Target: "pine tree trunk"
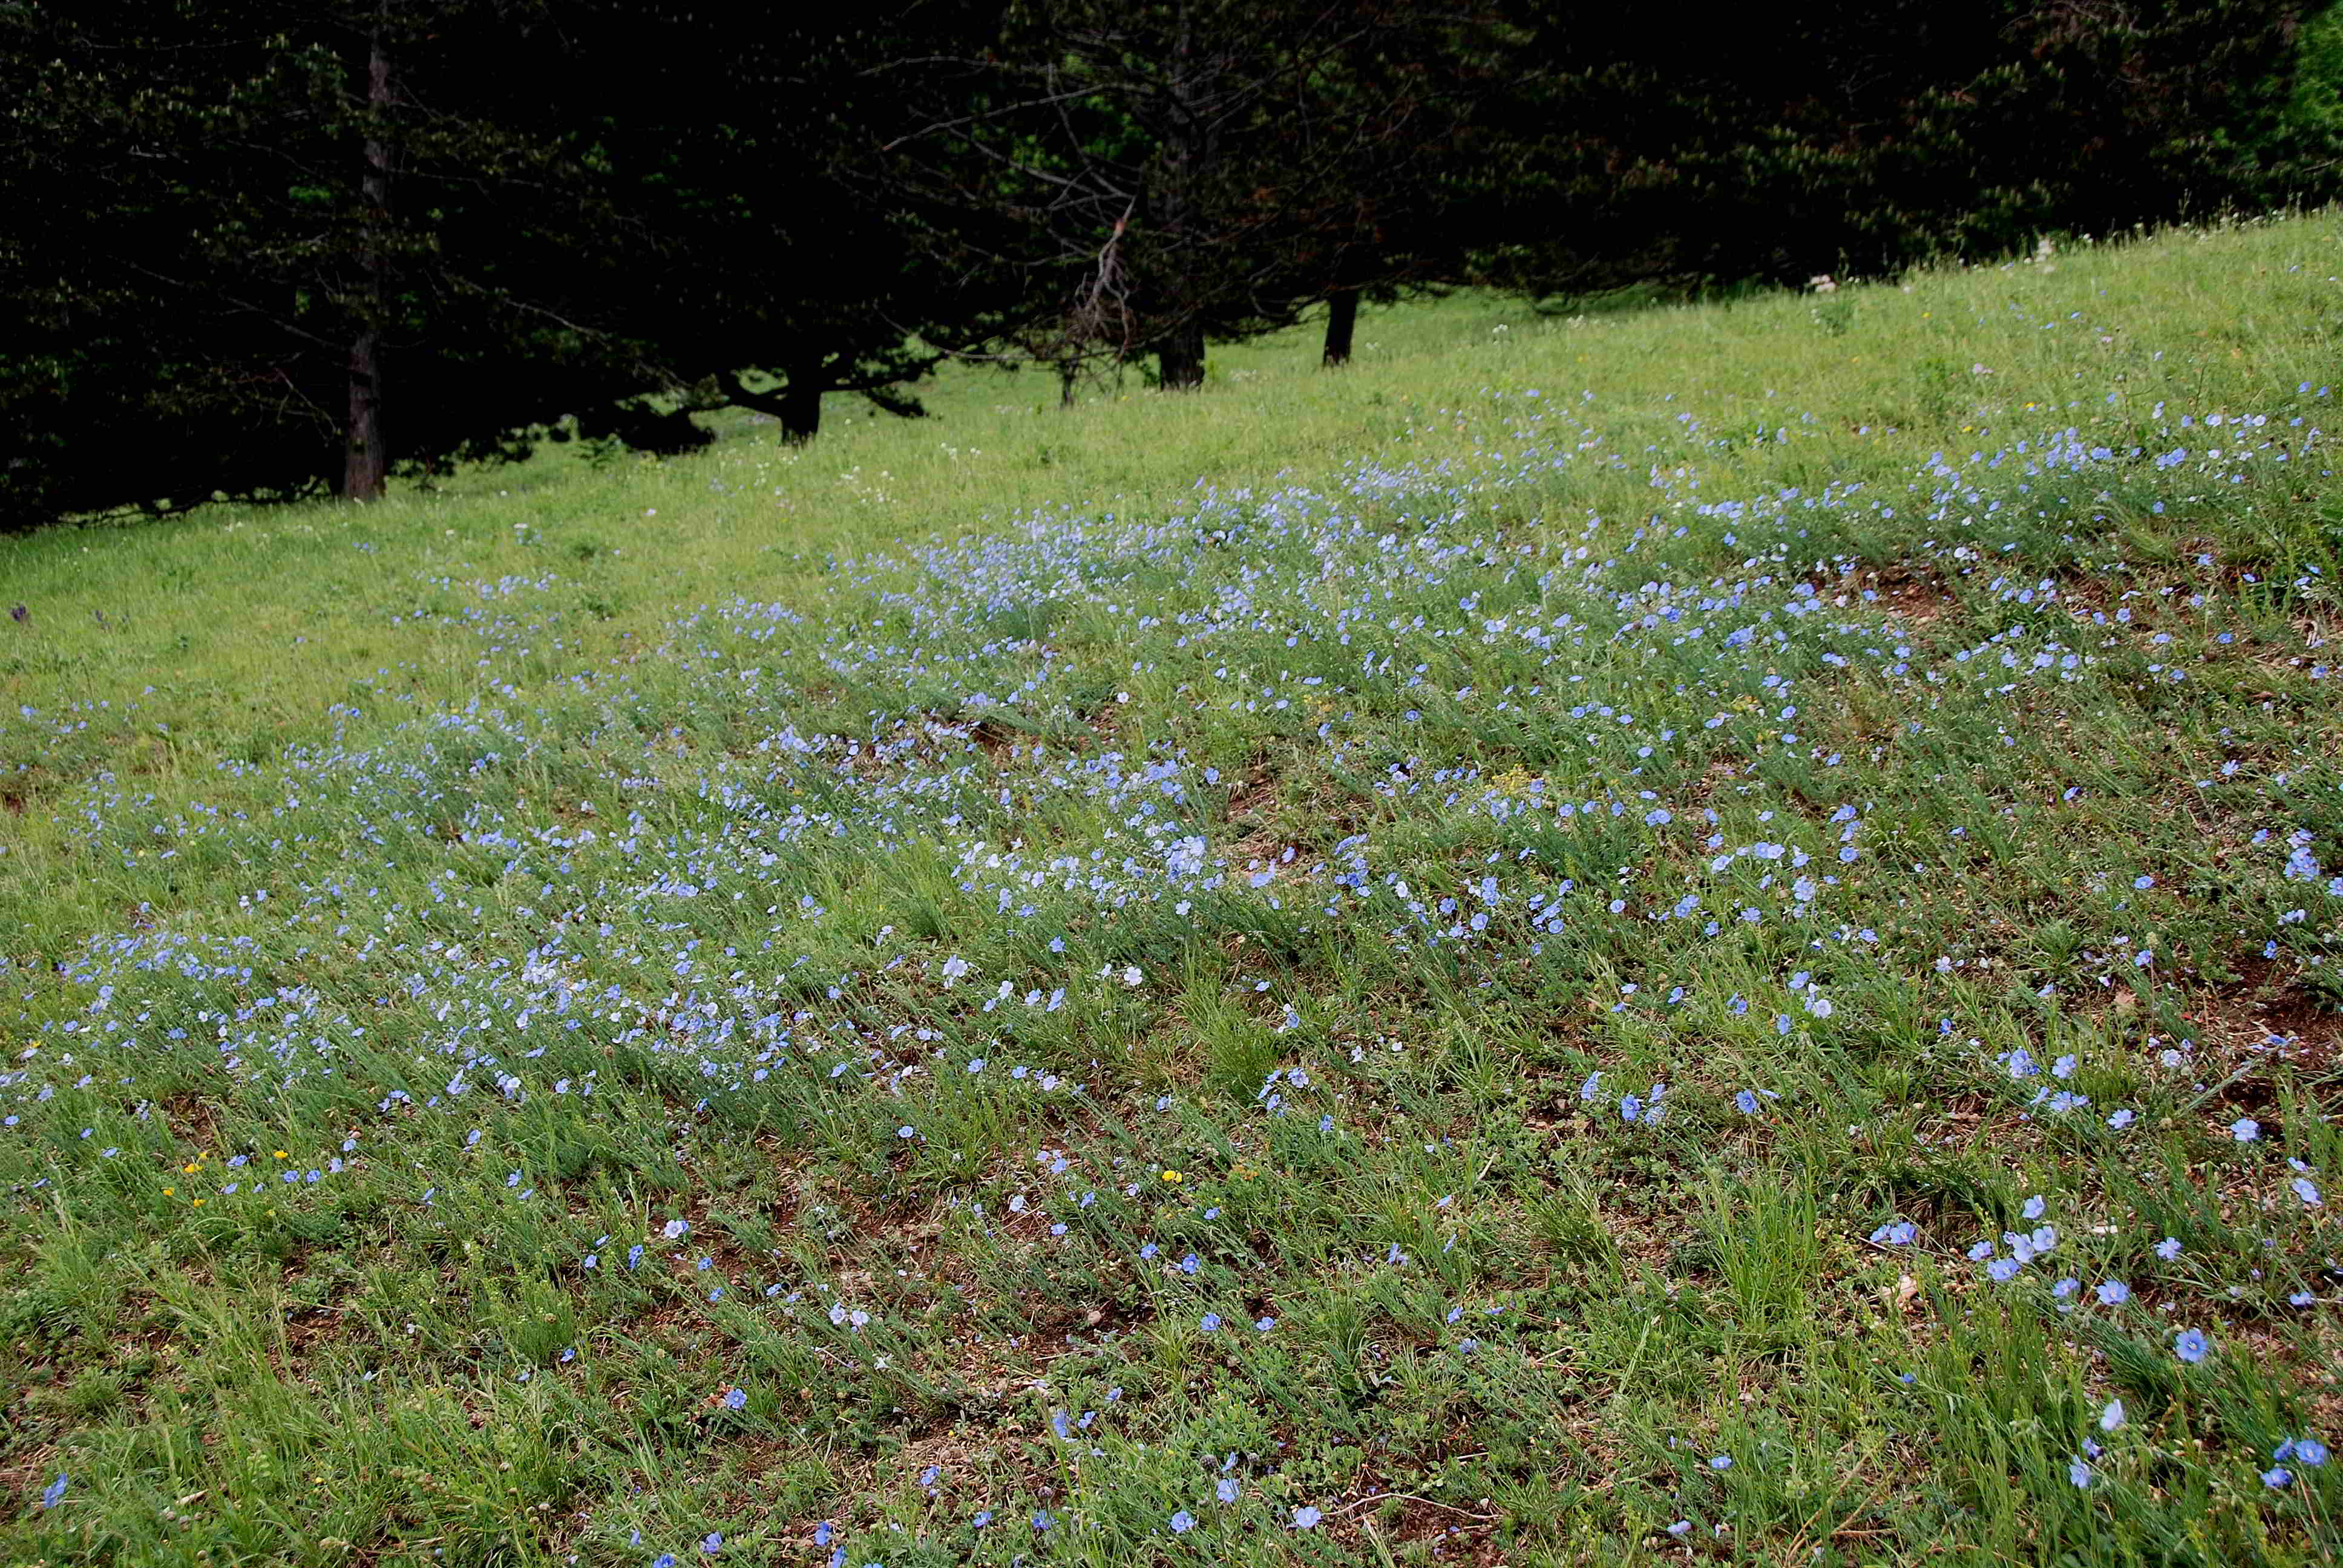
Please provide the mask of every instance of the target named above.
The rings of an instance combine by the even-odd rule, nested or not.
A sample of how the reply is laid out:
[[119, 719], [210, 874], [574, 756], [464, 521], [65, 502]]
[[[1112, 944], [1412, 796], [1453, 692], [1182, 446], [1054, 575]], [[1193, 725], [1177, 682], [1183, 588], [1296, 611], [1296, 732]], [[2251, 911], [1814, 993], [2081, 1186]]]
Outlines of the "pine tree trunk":
[[1183, 268], [1197, 265], [1189, 253], [1195, 241], [1195, 187], [1212, 153], [1199, 106], [1198, 62], [1192, 17], [1184, 4], [1179, 9], [1168, 87], [1158, 188], [1154, 194], [1154, 220], [1168, 243], [1154, 265], [1169, 272], [1157, 279], [1164, 316], [1173, 323], [1158, 346], [1160, 385], [1166, 389], [1195, 389], [1204, 381], [1204, 339], [1192, 283], [1182, 275]]
[[799, 446], [810, 442], [819, 432], [824, 377], [819, 361], [810, 361], [787, 366], [778, 412], [785, 442]]
[[380, 19], [369, 42], [368, 101], [374, 122], [364, 146], [365, 166], [360, 186], [365, 238], [358, 260], [361, 272], [357, 325], [348, 358], [348, 406], [343, 494], [347, 500], [377, 500], [384, 493], [387, 470], [387, 447], [382, 424], [381, 343], [380, 322], [386, 294], [383, 226], [387, 221], [390, 157], [386, 122], [391, 102], [389, 58]]
[[1359, 301], [1357, 289], [1344, 288], [1331, 291], [1328, 297], [1329, 312], [1323, 344], [1322, 366], [1329, 368], [1345, 366], [1352, 358]]
[[342, 490], [345, 499], [371, 502], [383, 497], [387, 477], [387, 449], [380, 421], [379, 334], [363, 327], [355, 337], [348, 361], [349, 401], [347, 431], [347, 447]]
[[1201, 387], [1205, 378], [1205, 343], [1201, 325], [1192, 324], [1176, 328], [1159, 347], [1160, 383], [1164, 388], [1188, 390]]

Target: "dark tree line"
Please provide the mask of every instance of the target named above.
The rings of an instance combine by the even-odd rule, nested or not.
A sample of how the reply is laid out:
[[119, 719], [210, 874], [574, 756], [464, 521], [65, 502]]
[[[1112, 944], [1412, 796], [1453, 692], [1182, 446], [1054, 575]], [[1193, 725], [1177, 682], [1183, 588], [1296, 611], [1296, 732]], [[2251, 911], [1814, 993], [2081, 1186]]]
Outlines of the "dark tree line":
[[1066, 383], [1128, 368], [1175, 388], [1204, 381], [1207, 347], [1324, 315], [1323, 361], [1347, 359], [1359, 303], [1471, 283], [1552, 297], [1641, 282], [1675, 289], [1899, 268], [1919, 259], [2334, 193], [2343, 36], [2335, 10], [2282, 0], [1844, 0], [1675, 23], [1644, 12], [1544, 0], [926, 0], [841, 14], [701, 12], [681, 0], [0, 0], [0, 525], [234, 496], [378, 495], [386, 482], [576, 432], [670, 450], [706, 439], [692, 413], [743, 406], [809, 440], [830, 393], [915, 415], [917, 381], [947, 359], [1051, 364]]

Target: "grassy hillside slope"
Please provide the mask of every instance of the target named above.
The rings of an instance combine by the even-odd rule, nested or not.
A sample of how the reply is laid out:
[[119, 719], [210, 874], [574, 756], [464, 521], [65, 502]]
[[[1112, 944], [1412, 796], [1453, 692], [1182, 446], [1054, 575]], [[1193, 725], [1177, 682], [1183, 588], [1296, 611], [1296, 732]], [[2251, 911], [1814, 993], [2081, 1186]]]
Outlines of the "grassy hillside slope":
[[2318, 1563], [2337, 1553], [2342, 1071], [2343, 721], [2334, 670], [2343, 485], [2331, 470], [2343, 221], [2321, 216], [1804, 297], [1564, 320], [1469, 298], [1371, 317], [1359, 365], [1328, 376], [1294, 337], [1222, 353], [1202, 397], [1101, 396], [1066, 414], [1039, 378], [958, 377], [915, 425], [857, 416], [802, 452], [745, 423], [700, 457], [597, 465], [573, 447], [365, 509], [236, 510], [1, 542], [0, 865], [0, 1168], [11, 1563], [442, 1564], [1820, 1562]]

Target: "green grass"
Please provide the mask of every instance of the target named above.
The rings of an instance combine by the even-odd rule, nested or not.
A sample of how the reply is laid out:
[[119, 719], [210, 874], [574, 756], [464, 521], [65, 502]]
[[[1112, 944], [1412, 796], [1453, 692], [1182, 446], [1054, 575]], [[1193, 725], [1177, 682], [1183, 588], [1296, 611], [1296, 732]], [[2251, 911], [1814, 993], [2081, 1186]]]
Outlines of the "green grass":
[[2341, 1467], [2273, 1452], [2342, 1433], [2336, 1308], [2343, 783], [2334, 658], [2343, 485], [2327, 465], [2343, 221], [2327, 214], [1799, 297], [1557, 318], [1471, 297], [1369, 317], [1357, 365], [1326, 375], [1302, 336], [1222, 350], [1202, 396], [1102, 395], [1066, 413], [1046, 378], [956, 374], [915, 424], [840, 407], [803, 451], [744, 420], [694, 458], [596, 464], [576, 446], [367, 508], [246, 508], [0, 540], [0, 789], [1, 1181], [6, 1184], [9, 1561], [136, 1564], [690, 1563], [885, 1563], [1920, 1562], [2230, 1564], [2332, 1560]]

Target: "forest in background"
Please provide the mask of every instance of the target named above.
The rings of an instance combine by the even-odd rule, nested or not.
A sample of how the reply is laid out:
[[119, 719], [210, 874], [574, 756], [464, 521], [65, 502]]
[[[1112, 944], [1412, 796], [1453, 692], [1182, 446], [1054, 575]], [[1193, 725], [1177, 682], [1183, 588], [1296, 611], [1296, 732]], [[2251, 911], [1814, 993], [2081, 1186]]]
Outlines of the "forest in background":
[[847, 15], [780, 7], [754, 19], [634, 0], [127, 0], [71, 7], [0, 0], [0, 291], [11, 332], [0, 353], [0, 525], [329, 492], [367, 500], [391, 481], [577, 437], [664, 452], [706, 442], [694, 414], [745, 407], [809, 440], [830, 393], [916, 415], [920, 381], [947, 361], [1049, 366], [1071, 397], [1091, 377], [1137, 375], [1172, 389], [1203, 383], [1209, 347], [1322, 317], [1324, 361], [1347, 359], [1359, 304], [1465, 285], [1563, 301], [1634, 286], [1671, 296], [1897, 271], [1932, 257], [2001, 256], [2054, 237], [2328, 200], [2337, 190], [2343, 17], [2289, 0], [1819, 4], [1667, 28], [1642, 12], [1539, 0], [927, 0]]

